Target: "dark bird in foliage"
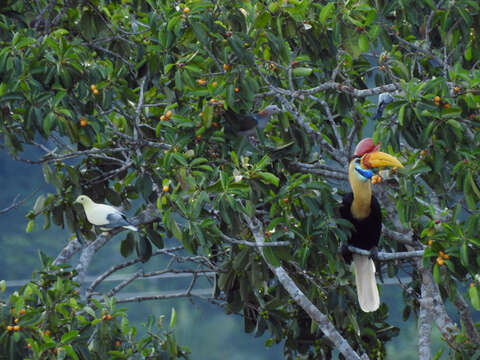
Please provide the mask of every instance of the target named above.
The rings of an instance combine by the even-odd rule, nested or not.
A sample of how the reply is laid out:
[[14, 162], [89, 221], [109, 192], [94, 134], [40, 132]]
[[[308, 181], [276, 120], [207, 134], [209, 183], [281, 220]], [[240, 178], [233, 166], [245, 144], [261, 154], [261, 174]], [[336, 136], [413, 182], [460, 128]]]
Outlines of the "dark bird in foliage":
[[[352, 191], [344, 196], [340, 212], [342, 217], [351, 222], [354, 228], [347, 244], [358, 248], [371, 251], [372, 256], [376, 251], [381, 232], [382, 222], [381, 209], [377, 199], [372, 193], [370, 180], [373, 175], [372, 169], [386, 166], [403, 167], [399, 160], [388, 154], [378, 151], [379, 145], [375, 145], [371, 138], [365, 138], [357, 145], [353, 158], [349, 165], [348, 176]], [[362, 311], [369, 312], [377, 310], [380, 304], [375, 275], [375, 265], [370, 256], [353, 254], [345, 247], [341, 253], [348, 264], [353, 260], [355, 273], [358, 300]]]
[[373, 120], [375, 120], [381, 117], [383, 113], [385, 107], [389, 104], [394, 101], [394, 97], [389, 93], [381, 93], [379, 96], [377, 109], [375, 114], [373, 118]]
[[236, 113], [229, 109], [230, 110], [225, 111], [224, 116], [226, 120], [228, 125], [227, 130], [239, 136], [252, 136], [256, 135], [256, 129], [262, 130], [266, 127], [272, 116], [283, 111], [278, 106], [274, 105], [269, 105], [257, 113], [246, 114], [242, 114]]

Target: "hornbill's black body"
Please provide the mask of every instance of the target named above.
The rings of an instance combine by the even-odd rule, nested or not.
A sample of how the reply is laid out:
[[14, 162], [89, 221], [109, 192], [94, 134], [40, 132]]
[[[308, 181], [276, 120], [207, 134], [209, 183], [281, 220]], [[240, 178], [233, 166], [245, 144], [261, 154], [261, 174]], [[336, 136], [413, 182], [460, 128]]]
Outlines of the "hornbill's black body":
[[[351, 222], [354, 227], [354, 229], [351, 234], [348, 244], [361, 249], [371, 250], [377, 246], [380, 238], [382, 223], [381, 209], [378, 201], [374, 195], [372, 195], [371, 202], [371, 209], [370, 214], [367, 218], [360, 220], [353, 217], [350, 210], [353, 200], [353, 192], [349, 192], [343, 198], [342, 205], [340, 209], [340, 213], [343, 218]], [[343, 256], [346, 262], [350, 264], [352, 260], [352, 254], [348, 250], [343, 252]]]

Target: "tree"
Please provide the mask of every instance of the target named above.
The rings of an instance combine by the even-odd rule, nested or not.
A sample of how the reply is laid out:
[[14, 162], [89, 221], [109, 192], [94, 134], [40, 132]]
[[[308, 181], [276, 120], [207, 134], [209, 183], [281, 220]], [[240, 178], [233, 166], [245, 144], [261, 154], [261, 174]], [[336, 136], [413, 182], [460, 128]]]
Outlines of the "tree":
[[[244, 315], [245, 331], [260, 335], [268, 329], [274, 342], [285, 341], [285, 358], [331, 358], [336, 350], [348, 359], [385, 358], [385, 344], [399, 332], [385, 321], [389, 310], [384, 303], [376, 313], [362, 313], [357, 306], [350, 271], [337, 255], [340, 243], [346, 240], [351, 227], [338, 216], [338, 193], [346, 190], [346, 166], [355, 142], [371, 134], [384, 148], [398, 154], [406, 169], [382, 174], [384, 181], [374, 187], [385, 213], [379, 273], [392, 278], [408, 273], [408, 283], [399, 282], [404, 294], [404, 317], [416, 316], [419, 330], [418, 351], [420, 359], [430, 359], [430, 333], [434, 322], [454, 357], [468, 359], [479, 349], [480, 339], [470, 308], [480, 309], [478, 289], [478, 164], [479, 51], [479, 4], [466, 0], [454, 2], [372, 1], [190, 1], [182, 4], [166, 1], [83, 2], [39, 1], [34, 3], [10, 0], [1, 11], [0, 102], [3, 145], [18, 160], [42, 164], [46, 182], [55, 186], [57, 193], [40, 196], [29, 215], [29, 230], [38, 216], [45, 216], [46, 225], [67, 226], [75, 236], [54, 262], [67, 263], [76, 252], [81, 252], [77, 280], [82, 281], [95, 252], [121, 230], [97, 235], [73, 201], [82, 192], [98, 202], [135, 207], [134, 224], [143, 228], [140, 234], [127, 234], [120, 247], [125, 258], [136, 250], [137, 257], [105, 271], [85, 292], [91, 302], [99, 283], [116, 271], [158, 255], [173, 259], [169, 266], [151, 274], [139, 273], [108, 292], [111, 297], [135, 279], [167, 272], [191, 272], [193, 280], [180, 296], [191, 297], [200, 273], [215, 273], [215, 299], [228, 311]], [[287, 111], [272, 120], [255, 145], [225, 133], [224, 111], [248, 112], [274, 102]], [[373, 116], [372, 96], [387, 92], [396, 98], [375, 122], [367, 121]], [[43, 153], [36, 159], [21, 159], [24, 144], [34, 144]], [[174, 236], [180, 245], [164, 248], [164, 236]], [[452, 303], [459, 321], [446, 311], [445, 303]], [[128, 300], [161, 299], [162, 295]]]
[[[35, 279], [24, 285], [21, 290], [11, 295], [7, 301], [0, 301], [0, 320], [2, 327], [0, 338], [0, 349], [4, 359], [75, 359], [128, 359], [188, 359], [188, 350], [182, 348], [176, 344], [173, 328], [176, 320], [176, 311], [172, 309], [168, 332], [165, 331], [162, 316], [156, 323], [152, 316], [147, 323], [147, 334], [138, 341], [135, 327], [131, 326], [124, 310], [116, 307], [114, 298], [104, 298], [102, 302], [94, 300], [91, 307], [82, 303], [78, 286], [72, 279], [77, 273], [69, 269], [69, 264], [53, 265], [53, 259], [40, 252], [40, 257], [43, 267], [41, 271], [34, 275]], [[5, 284], [3, 280], [1, 291], [5, 290]]]

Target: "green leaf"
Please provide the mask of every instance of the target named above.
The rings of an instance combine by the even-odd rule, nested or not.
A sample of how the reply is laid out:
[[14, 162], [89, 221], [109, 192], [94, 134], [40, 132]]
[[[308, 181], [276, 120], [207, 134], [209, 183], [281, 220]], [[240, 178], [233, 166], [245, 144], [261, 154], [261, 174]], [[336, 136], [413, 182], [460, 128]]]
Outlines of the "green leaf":
[[265, 246], [267, 247], [263, 247], [263, 254], [267, 262], [273, 266], [276, 267], [280, 266], [280, 260], [279, 260], [271, 247]]
[[135, 247], [135, 239], [133, 233], [129, 232], [126, 236], [126, 237], [121, 243], [120, 248], [120, 252], [123, 257], [128, 257], [133, 251]]
[[277, 187], [279, 186], [279, 183], [280, 179], [275, 175], [271, 173], [267, 172], [257, 172], [258, 176], [259, 175], [263, 182], [272, 184]]
[[78, 330], [72, 330], [62, 335], [61, 340], [60, 340], [62, 344], [66, 344], [70, 342], [75, 338], [78, 336], [79, 332]]
[[369, 49], [369, 42], [368, 37], [367, 35], [362, 33], [361, 35], [360, 33], [358, 45], [361, 52], [367, 52]]
[[436, 262], [433, 268], [433, 277], [436, 283], [439, 284], [440, 284], [441, 281], [440, 276], [440, 270], [438, 262], [437, 264]]
[[143, 236], [141, 236], [137, 244], [137, 254], [140, 259], [143, 263], [145, 263], [151, 258], [152, 254], [152, 246], [150, 242], [147, 237]]
[[319, 20], [322, 25], [324, 25], [327, 18], [328, 18], [333, 14], [335, 10], [335, 6], [333, 2], [329, 2], [324, 6], [320, 12], [319, 16]]
[[171, 312], [169, 327], [171, 329], [175, 326], [176, 320], [176, 311], [174, 307], [172, 307]]
[[302, 67], [295, 67], [292, 71], [293, 75], [298, 76], [306, 76], [310, 75], [313, 71], [313, 69], [312, 68]]
[[470, 286], [468, 292], [472, 305], [476, 310], [480, 310], [480, 300], [477, 287], [475, 284], [474, 286]]
[[26, 233], [31, 233], [33, 231], [34, 225], [34, 219], [30, 219], [27, 224], [26, 231]]

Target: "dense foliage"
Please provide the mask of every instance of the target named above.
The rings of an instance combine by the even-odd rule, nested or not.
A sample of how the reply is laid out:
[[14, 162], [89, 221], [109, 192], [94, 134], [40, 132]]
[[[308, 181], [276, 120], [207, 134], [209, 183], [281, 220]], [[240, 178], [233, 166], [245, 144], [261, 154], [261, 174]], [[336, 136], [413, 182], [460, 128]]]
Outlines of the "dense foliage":
[[[29, 215], [29, 231], [43, 214], [46, 224], [67, 227], [79, 238], [94, 241], [96, 237], [81, 208], [72, 205], [77, 195], [86, 194], [98, 202], [135, 207], [136, 222], [142, 225], [141, 235], [129, 234], [121, 244], [122, 255], [129, 256], [135, 249], [144, 262], [152, 256], [152, 244], [161, 250], [165, 234], [174, 236], [189, 253], [207, 256], [218, 273], [217, 296], [226, 302], [226, 311], [244, 314], [245, 330], [261, 336], [268, 328], [273, 343], [285, 340], [285, 358], [294, 358], [299, 353], [311, 358], [330, 358], [335, 350], [330, 339], [287, 293], [267, 265], [283, 267], [298, 286], [359, 354], [366, 353], [372, 358], [384, 358], [386, 344], [399, 330], [386, 323], [387, 305], [368, 315], [359, 311], [350, 272], [338, 256], [339, 243], [346, 240], [351, 226], [337, 216], [338, 188], [347, 189], [345, 168], [355, 141], [370, 134], [380, 141], [384, 150], [396, 153], [407, 168], [396, 173], [384, 173], [385, 182], [375, 186], [385, 211], [386, 232], [381, 246], [389, 252], [425, 249], [422, 262], [410, 258], [381, 264], [382, 275], [395, 278], [401, 269], [413, 277], [405, 289], [404, 317], [420, 316], [423, 300], [432, 299], [444, 310], [443, 301], [453, 302], [463, 323], [457, 328], [440, 328], [453, 354], [468, 359], [480, 345], [467, 303], [480, 310], [478, 288], [480, 259], [478, 162], [480, 83], [479, 3], [472, 1], [440, 2], [426, 1], [193, 1], [178, 3], [171, 1], [20, 1], [8, 0], [0, 11], [0, 110], [2, 145], [19, 159], [25, 144], [37, 144], [42, 156], [24, 161], [42, 163], [46, 182], [56, 187], [56, 193], [40, 196]], [[258, 110], [274, 102], [286, 111], [273, 119], [255, 144], [226, 133], [223, 112], [232, 110], [239, 113]], [[368, 123], [374, 109], [368, 97], [386, 92], [396, 95], [378, 122]], [[266, 242], [288, 242], [258, 250], [252, 237], [251, 217], [260, 221]], [[425, 269], [436, 282], [429, 288]]]
[[0, 323], [2, 328], [0, 338], [1, 359], [108, 359], [188, 359], [188, 350], [180, 347], [176, 344], [173, 329], [176, 319], [175, 309], [172, 310], [168, 331], [164, 329], [163, 318], [149, 320], [146, 325], [149, 334], [138, 340], [136, 328], [130, 325], [124, 309], [117, 308], [114, 299], [105, 298], [103, 302], [95, 301], [92, 306], [86, 306], [80, 299], [78, 284], [72, 281], [75, 272], [70, 270], [67, 265], [56, 266], [52, 265], [52, 259], [40, 252], [41, 261], [44, 267], [38, 274], [34, 274], [35, 278], [9, 297], [7, 301], [0, 301]]

